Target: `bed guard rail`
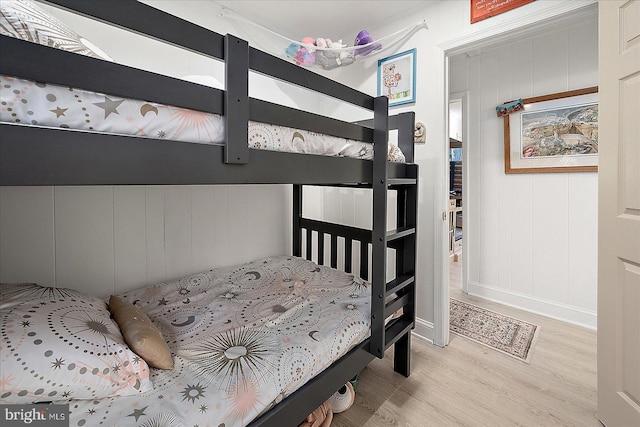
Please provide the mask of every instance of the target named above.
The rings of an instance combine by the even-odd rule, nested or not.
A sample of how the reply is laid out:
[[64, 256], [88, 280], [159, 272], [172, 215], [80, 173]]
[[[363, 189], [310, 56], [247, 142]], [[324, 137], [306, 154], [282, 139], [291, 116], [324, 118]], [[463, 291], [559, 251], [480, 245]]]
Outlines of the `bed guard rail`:
[[[248, 75], [250, 70], [282, 80], [372, 111], [374, 110], [374, 97], [371, 96], [289, 62], [249, 46], [246, 41], [230, 35], [225, 36], [135, 0], [118, 0], [116, 8], [107, 1], [65, 0], [48, 0], [46, 3], [140, 34], [213, 58], [225, 61], [226, 77], [226, 92], [208, 88], [210, 93], [219, 92], [214, 98], [214, 104], [218, 103], [218, 98], [224, 98], [223, 112], [216, 105], [202, 110], [225, 115], [227, 122], [225, 162], [231, 164], [244, 164], [248, 162], [249, 152], [247, 145], [247, 120], [252, 120], [293, 127], [366, 142], [373, 142], [373, 132], [369, 128], [315, 114], [248, 98]], [[111, 67], [129, 68], [146, 75], [129, 81], [141, 82], [148, 81], [156, 90], [144, 90], [144, 94], [135, 95], [140, 99], [193, 109], [191, 102], [175, 93], [194, 84], [165, 76], [159, 77], [173, 80], [170, 85], [163, 84], [150, 73], [111, 63]], [[140, 90], [122, 90], [121, 83], [104, 82], [97, 85], [93, 82], [87, 89], [131, 97]], [[68, 82], [60, 72], [60, 78], [48, 82], [80, 87], [77, 82]], [[94, 58], [83, 58], [89, 67], [82, 66], [83, 70], [96, 69], [95, 61], [105, 62]], [[109, 66], [101, 64], [102, 69], [101, 73], [109, 72]], [[164, 92], [165, 87], [173, 87], [171, 95]], [[276, 114], [267, 112], [272, 107]], [[79, 58], [70, 58], [75, 62]], [[117, 70], [120, 76], [123, 70]], [[283, 108], [288, 113], [282, 114]]]

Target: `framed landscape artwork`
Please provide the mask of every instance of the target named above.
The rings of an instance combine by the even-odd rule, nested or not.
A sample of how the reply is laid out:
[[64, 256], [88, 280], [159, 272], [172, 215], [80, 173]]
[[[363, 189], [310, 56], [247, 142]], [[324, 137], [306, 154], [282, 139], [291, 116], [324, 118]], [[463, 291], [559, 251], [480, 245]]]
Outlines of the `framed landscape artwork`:
[[524, 108], [518, 112], [504, 116], [504, 139], [505, 173], [593, 172], [597, 171], [598, 153], [598, 87], [584, 89], [547, 95], [533, 98], [523, 99]]

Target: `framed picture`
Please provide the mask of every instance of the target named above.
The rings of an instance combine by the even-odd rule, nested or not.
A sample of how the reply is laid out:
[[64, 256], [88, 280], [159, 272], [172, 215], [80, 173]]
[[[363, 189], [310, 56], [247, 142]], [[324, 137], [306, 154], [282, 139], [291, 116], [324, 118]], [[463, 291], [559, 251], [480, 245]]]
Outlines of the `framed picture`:
[[378, 61], [378, 88], [377, 92], [378, 96], [386, 95], [389, 99], [389, 106], [393, 106], [408, 103], [415, 102], [416, 66], [416, 48], [408, 51], [396, 54]]
[[535, 0], [505, 0], [501, 1], [491, 0], [470, 0], [470, 23], [472, 24], [477, 22], [519, 7], [534, 1]]
[[518, 112], [504, 116], [504, 139], [505, 173], [597, 172], [598, 152], [598, 87], [582, 89], [532, 98], [523, 99], [524, 108]]

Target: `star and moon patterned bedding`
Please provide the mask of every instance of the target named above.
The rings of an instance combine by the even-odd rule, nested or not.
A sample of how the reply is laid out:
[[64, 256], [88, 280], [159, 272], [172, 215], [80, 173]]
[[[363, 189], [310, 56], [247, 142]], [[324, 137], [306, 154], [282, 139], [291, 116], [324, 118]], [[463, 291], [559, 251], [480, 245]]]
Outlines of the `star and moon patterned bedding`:
[[[173, 355], [174, 370], [149, 369], [148, 377], [153, 389], [132, 389], [128, 396], [70, 400], [70, 427], [95, 426], [202, 426], [227, 427], [244, 425], [282, 400], [366, 338], [370, 331], [370, 284], [357, 277], [296, 257], [281, 256], [266, 258], [238, 266], [220, 268], [136, 290], [119, 295], [148, 315], [161, 331]], [[55, 360], [64, 358], [59, 354], [49, 354], [43, 345], [38, 357], [45, 358], [43, 365], [57, 372]], [[40, 325], [45, 329], [56, 329], [56, 325]], [[68, 370], [66, 358], [58, 363]], [[71, 336], [71, 341], [78, 341], [81, 337]], [[31, 325], [30, 332], [36, 332], [36, 325]]]
[[[0, 122], [71, 129], [196, 143], [225, 144], [224, 116], [194, 110], [101, 94], [79, 89], [0, 75]], [[368, 159], [373, 159], [373, 145], [366, 143], [293, 128], [250, 121], [248, 125], [249, 147], [266, 150]], [[389, 143], [389, 161], [404, 162], [404, 155], [397, 146]]]
[[[73, 129], [197, 143], [224, 144], [224, 118], [218, 115], [176, 107], [96, 93], [75, 88], [30, 81], [8, 76], [0, 76], [0, 121], [9, 123]], [[0, 34], [108, 61], [113, 61], [105, 52], [36, 4], [28, 0], [3, 0], [0, 4]], [[251, 148], [332, 156], [340, 156], [368, 159], [373, 159], [373, 145], [308, 131], [250, 121], [248, 125], [249, 137], [248, 144]], [[389, 144], [389, 161], [405, 162], [404, 156], [397, 146]], [[185, 76], [186, 80], [197, 77], [196, 83], [215, 80], [212, 76]]]

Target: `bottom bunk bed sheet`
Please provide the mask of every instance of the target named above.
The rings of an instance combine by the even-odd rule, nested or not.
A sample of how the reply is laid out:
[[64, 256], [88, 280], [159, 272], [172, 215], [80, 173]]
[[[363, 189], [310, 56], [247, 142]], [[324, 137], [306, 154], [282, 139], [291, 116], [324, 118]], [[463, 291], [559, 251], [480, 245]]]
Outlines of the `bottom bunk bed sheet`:
[[[225, 140], [224, 116], [143, 101], [105, 95], [85, 90], [0, 75], [0, 121], [7, 123], [62, 128], [197, 143], [224, 144]], [[373, 144], [298, 129], [250, 121], [248, 125], [249, 148], [275, 151], [366, 159], [373, 159]], [[405, 162], [404, 153], [395, 145], [389, 144], [389, 161]]]
[[293, 392], [370, 335], [370, 287], [368, 283], [351, 275], [295, 257], [284, 256], [263, 259], [235, 267], [220, 268], [120, 295], [143, 310], [161, 330], [174, 356], [174, 370], [150, 369], [153, 390], [137, 396], [75, 401], [70, 402], [70, 426], [108, 425], [113, 426], [238, 426], [246, 424]]

